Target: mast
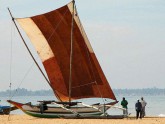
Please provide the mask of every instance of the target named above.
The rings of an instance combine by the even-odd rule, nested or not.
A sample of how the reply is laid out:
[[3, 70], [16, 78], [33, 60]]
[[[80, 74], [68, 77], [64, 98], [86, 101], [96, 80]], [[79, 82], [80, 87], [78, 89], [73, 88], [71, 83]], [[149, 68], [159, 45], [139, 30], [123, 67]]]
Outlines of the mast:
[[75, 4], [75, 0], [71, 1], [73, 2], [73, 6], [72, 10], [73, 8], [72, 17], [71, 30], [71, 44], [70, 49], [71, 47], [70, 54], [70, 69], [69, 82], [69, 102], [71, 102], [71, 98], [72, 88], [72, 68], [73, 54], [73, 38], [74, 24], [74, 18]]

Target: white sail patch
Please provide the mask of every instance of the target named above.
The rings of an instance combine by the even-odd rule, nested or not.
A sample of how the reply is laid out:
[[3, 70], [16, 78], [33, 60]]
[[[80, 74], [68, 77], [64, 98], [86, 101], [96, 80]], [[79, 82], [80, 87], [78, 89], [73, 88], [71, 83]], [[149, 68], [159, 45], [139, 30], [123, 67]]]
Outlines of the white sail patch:
[[48, 59], [52, 58], [54, 55], [46, 39], [38, 27], [33, 21], [31, 18], [23, 18], [19, 19], [16, 19], [20, 25], [26, 33], [30, 39], [32, 43], [37, 51], [42, 61], [43, 62]]

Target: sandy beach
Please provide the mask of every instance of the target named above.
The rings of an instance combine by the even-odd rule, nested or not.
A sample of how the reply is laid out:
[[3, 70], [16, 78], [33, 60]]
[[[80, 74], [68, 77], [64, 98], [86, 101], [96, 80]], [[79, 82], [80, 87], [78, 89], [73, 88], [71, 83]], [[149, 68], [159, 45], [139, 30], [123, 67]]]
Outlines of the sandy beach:
[[0, 115], [0, 124], [165, 124], [165, 118], [153, 117], [149, 117], [141, 119], [136, 120], [135, 118], [121, 119], [51, 119], [37, 118], [26, 115], [9, 115], [11, 116], [5, 115]]

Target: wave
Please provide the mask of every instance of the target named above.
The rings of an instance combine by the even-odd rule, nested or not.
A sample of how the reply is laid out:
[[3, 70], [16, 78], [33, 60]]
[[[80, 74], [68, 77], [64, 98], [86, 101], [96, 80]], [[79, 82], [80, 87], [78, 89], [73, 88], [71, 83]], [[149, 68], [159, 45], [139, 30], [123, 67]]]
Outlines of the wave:
[[165, 117], [165, 114], [160, 114], [157, 116], [161, 117]]

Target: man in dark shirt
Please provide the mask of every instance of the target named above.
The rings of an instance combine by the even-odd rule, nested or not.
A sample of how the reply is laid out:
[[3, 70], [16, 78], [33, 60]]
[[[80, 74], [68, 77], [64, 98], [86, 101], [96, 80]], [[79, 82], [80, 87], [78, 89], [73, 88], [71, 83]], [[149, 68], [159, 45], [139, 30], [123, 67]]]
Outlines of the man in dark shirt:
[[140, 118], [143, 118], [142, 117], [141, 112], [142, 114], [141, 110], [142, 112], [142, 105], [139, 101], [138, 99], [136, 105], [135, 103], [136, 115], [136, 119], [138, 119], [139, 118], [139, 114], [140, 114]]
[[128, 103], [126, 99], [125, 98], [124, 96], [123, 99], [121, 102], [122, 107], [124, 108], [123, 113], [124, 116], [127, 116], [128, 114], [128, 106], [127, 108]]

